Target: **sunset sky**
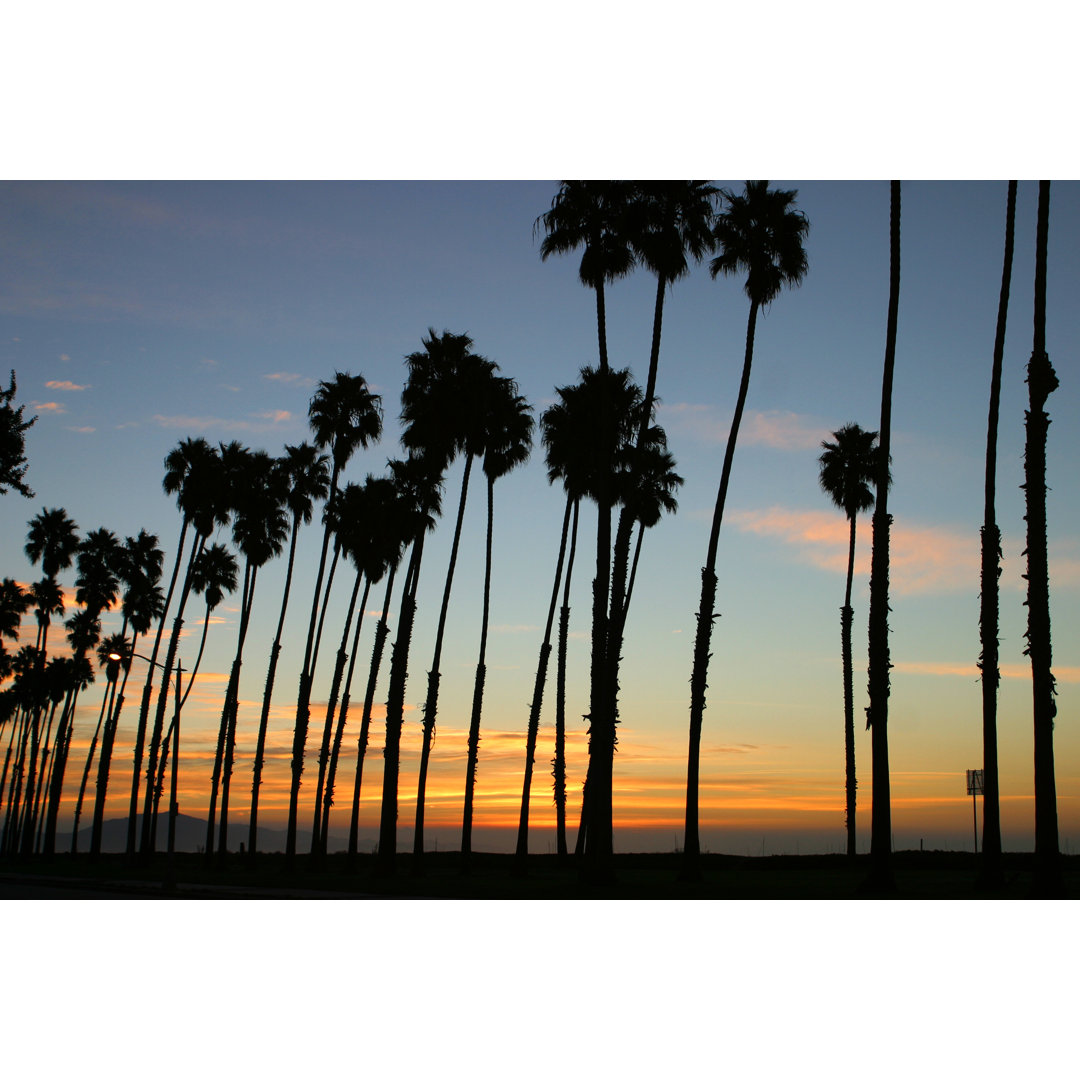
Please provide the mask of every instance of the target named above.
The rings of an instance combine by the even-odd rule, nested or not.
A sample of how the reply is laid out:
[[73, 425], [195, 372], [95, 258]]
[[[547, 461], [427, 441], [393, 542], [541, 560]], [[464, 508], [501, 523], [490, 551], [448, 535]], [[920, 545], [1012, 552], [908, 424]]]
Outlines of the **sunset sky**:
[[[171, 569], [181, 518], [161, 489], [163, 457], [183, 437], [235, 440], [275, 453], [308, 437], [307, 405], [319, 379], [361, 372], [384, 400], [384, 439], [352, 460], [343, 479], [361, 481], [397, 455], [403, 362], [429, 328], [470, 333], [478, 350], [516, 380], [538, 415], [596, 354], [594, 295], [578, 283], [576, 257], [540, 260], [532, 223], [550, 204], [556, 181], [388, 183], [7, 183], [1, 188], [0, 370], [16, 369], [19, 400], [39, 419], [26, 440], [35, 499], [3, 498], [4, 575], [35, 580], [22, 550], [28, 519], [44, 507], [64, 507], [84, 532], [104, 526], [124, 537], [143, 527], [159, 535]], [[759, 322], [752, 380], [720, 545], [718, 611], [703, 741], [702, 846], [720, 852], [840, 850], [843, 842], [843, 749], [839, 627], [846, 561], [847, 523], [817, 487], [819, 442], [845, 422], [878, 428], [888, 280], [888, 183], [779, 180], [810, 219], [809, 272], [800, 290], [783, 293]], [[912, 182], [903, 184], [901, 288], [893, 418], [892, 692], [889, 721], [895, 846], [970, 846], [973, 817], [964, 772], [982, 765], [977, 633], [979, 532], [990, 363], [1002, 259], [1006, 183]], [[713, 280], [702, 265], [668, 293], [658, 383], [661, 422], [684, 480], [677, 512], [647, 534], [624, 653], [614, 800], [618, 850], [681, 846], [692, 633], [712, 505], [741, 368], [747, 306], [739, 281]], [[525, 723], [564, 509], [540, 454], [496, 486], [493, 600], [475, 820], [480, 847], [512, 846], [521, 792]], [[1048, 348], [1062, 381], [1049, 403], [1049, 530], [1055, 670], [1058, 681], [1057, 776], [1063, 847], [1080, 833], [1080, 740], [1072, 723], [1080, 674], [1080, 506], [1070, 343], [1078, 338], [1080, 184], [1054, 183], [1050, 217]], [[1007, 850], [1032, 844], [1031, 683], [1022, 640], [1024, 369], [1030, 351], [1036, 182], [1021, 182], [1001, 417], [998, 511], [1004, 535], [1000, 720], [1002, 827]], [[484, 487], [473, 481], [452, 598], [427, 816], [432, 843], [457, 846], [483, 571]], [[187, 814], [205, 813], [214, 739], [238, 622], [235, 595], [214, 613], [205, 658], [183, 718], [181, 806]], [[462, 465], [447, 474], [444, 521], [426, 547], [408, 689], [399, 829], [408, 844], [414, 812], [420, 717]], [[293, 702], [320, 534], [303, 530], [275, 701], [261, 821], [276, 826], [286, 805]], [[246, 821], [258, 704], [284, 577], [284, 558], [262, 571], [245, 659], [230, 819]], [[570, 819], [576, 829], [584, 764], [593, 509], [583, 507], [569, 662]], [[643, 270], [607, 290], [611, 362], [645, 377], [655, 280]], [[854, 633], [860, 850], [869, 844], [870, 746], [863, 722], [870, 532], [867, 518], [859, 527]], [[533, 791], [534, 851], [552, 844], [553, 695], [546, 697]], [[136, 703], [123, 716], [109, 796], [110, 814], [127, 807]], [[373, 844], [381, 780], [380, 713], [365, 766], [362, 824]], [[76, 788], [99, 704], [100, 684], [82, 695], [68, 783]], [[317, 679], [324, 698], [351, 578], [339, 576]], [[358, 710], [351, 719], [331, 830], [346, 830]], [[308, 826], [323, 713], [313, 706], [300, 820]], [[371, 594], [353, 694], [361, 700], [381, 587]], [[181, 658], [192, 666], [202, 611], [190, 605]], [[136, 659], [128, 697], [136, 700], [146, 665]]]

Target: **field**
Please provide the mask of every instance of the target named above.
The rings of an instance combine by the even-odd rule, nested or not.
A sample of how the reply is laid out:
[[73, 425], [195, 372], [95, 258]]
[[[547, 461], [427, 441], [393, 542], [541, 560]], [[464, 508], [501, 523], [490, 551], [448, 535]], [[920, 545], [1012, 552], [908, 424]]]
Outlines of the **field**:
[[[474, 853], [468, 873], [463, 873], [459, 853], [439, 852], [426, 855], [419, 873], [411, 855], [400, 855], [396, 875], [381, 877], [373, 855], [361, 855], [352, 866], [344, 855], [331, 855], [318, 867], [300, 855], [290, 873], [281, 855], [231, 856], [208, 863], [204, 856], [184, 853], [131, 862], [121, 855], [105, 855], [93, 863], [83, 856], [0, 863], [0, 899], [412, 899], [545, 900], [865, 899], [886, 898], [862, 889], [870, 868], [868, 856], [819, 855], [750, 857], [713, 854], [703, 856], [700, 882], [679, 881], [681, 857], [678, 853], [615, 855], [615, 882], [598, 886], [581, 881], [575, 861], [561, 862], [553, 855], [530, 855], [523, 874], [511, 855]], [[1005, 887], [991, 892], [977, 888], [979, 861], [973, 853], [901, 851], [892, 855], [897, 899], [1030, 899], [1033, 856], [1019, 853], [1004, 855]], [[1067, 896], [1080, 896], [1080, 856], [1061, 857]]]

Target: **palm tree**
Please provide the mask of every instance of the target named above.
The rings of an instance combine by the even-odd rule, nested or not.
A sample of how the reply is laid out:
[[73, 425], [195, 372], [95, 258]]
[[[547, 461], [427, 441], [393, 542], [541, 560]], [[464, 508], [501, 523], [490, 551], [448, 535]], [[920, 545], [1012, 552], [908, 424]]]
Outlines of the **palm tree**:
[[252, 797], [249, 825], [249, 851], [253, 853], [257, 850], [259, 789], [261, 785], [270, 708], [285, 619], [291, 588], [297, 540], [300, 524], [310, 524], [313, 514], [314, 500], [326, 498], [329, 484], [329, 459], [310, 444], [302, 443], [297, 446], [285, 445], [285, 456], [277, 463], [287, 488], [286, 503], [292, 521], [286, 577], [276, 630], [269, 661], [260, 717], [253, 769]]
[[1001, 533], [996, 521], [996, 468], [997, 436], [1004, 343], [1010, 290], [1013, 253], [1017, 180], [1008, 183], [1004, 258], [993, 354], [987, 436], [984, 499], [984, 521], [981, 531], [980, 635], [982, 650], [979, 660], [981, 675], [984, 759], [983, 800], [983, 854], [979, 881], [983, 888], [996, 889], [1004, 883], [1001, 861], [1001, 843], [997, 741], [997, 690], [1000, 679], [998, 630], [999, 626], [999, 584], [1001, 549]]
[[1042, 897], [1063, 897], [1065, 893], [1060, 864], [1053, 738], [1056, 686], [1053, 674], [1047, 550], [1046, 496], [1046, 443], [1050, 420], [1045, 410], [1047, 398], [1060, 384], [1045, 349], [1046, 275], [1050, 181], [1040, 181], [1038, 205], [1033, 349], [1028, 366], [1029, 407], [1025, 425], [1025, 495], [1027, 531], [1027, 595], [1028, 621], [1026, 653], [1031, 661], [1033, 686], [1035, 826], [1035, 869], [1032, 894]]
[[[191, 593], [203, 597], [206, 606], [195, 663], [188, 673], [187, 684], [174, 707], [173, 716], [163, 738], [155, 786], [152, 833], [156, 839], [160, 797], [162, 796], [171, 743], [174, 764], [177, 760], [179, 736], [177, 728], [183, 708], [194, 686], [204, 653], [210, 619], [213, 612], [222, 602], [226, 594], [235, 591], [239, 572], [236, 558], [223, 544], [215, 543], [203, 547], [192, 569], [191, 580]], [[169, 838], [172, 844], [176, 808], [171, 806]]]
[[[338, 724], [338, 734], [331, 747], [339, 695], [348, 657], [347, 646], [358, 599], [361, 613], [357, 621], [356, 636], [358, 640], [373, 574], [382, 577], [383, 569], [374, 553], [374, 532], [377, 521], [371, 485], [379, 483], [370, 474], [365, 485], [348, 484], [332, 505], [332, 524], [336, 544], [353, 564], [356, 571], [340, 645], [336, 657], [327, 706], [319, 758], [319, 770], [315, 794], [311, 849], [312, 855], [326, 855], [325, 822], [328, 826], [329, 805], [332, 798], [324, 799], [328, 768], [334, 774], [344, 725]], [[363, 582], [364, 586], [362, 597], [359, 589]]]
[[[361, 565], [366, 583], [353, 636], [348, 669], [341, 698], [323, 801], [323, 812], [320, 835], [324, 855], [340, 750], [348, 714], [360, 635], [369, 587], [387, 577], [387, 586], [376, 635], [359, 737], [354, 785], [353, 814], [350, 823], [350, 856], [356, 854], [360, 789], [377, 676], [387, 629], [386, 620], [395, 574], [412, 527], [407, 509], [403, 506], [401, 489], [393, 476], [379, 478], [368, 475], [363, 488], [367, 519], [355, 538], [351, 553], [359, 574]], [[339, 667], [344, 663], [346, 638], [343, 633]], [[336, 678], [330, 699], [336, 700], [338, 689]]]
[[221, 784], [221, 808], [219, 853], [226, 853], [230, 782], [234, 758], [240, 673], [259, 569], [283, 549], [288, 530], [284, 486], [273, 459], [265, 451], [245, 452], [236, 458], [236, 466], [232, 476], [233, 541], [245, 559], [238, 637], [219, 733], [219, 745], [224, 752], [216, 757], [211, 789], [206, 852], [209, 857], [213, 847], [212, 831], [219, 777]]
[[[163, 618], [165, 603], [159, 584], [164, 558], [156, 536], [141, 529], [136, 537], [127, 537], [124, 546], [124, 557], [121, 562], [120, 577], [124, 587], [121, 607], [123, 618], [121, 634], [125, 634], [129, 627], [132, 631], [131, 648], [132, 656], [139, 637], [148, 633], [152, 625]], [[104, 809], [115, 738], [130, 669], [128, 665], [123, 667], [123, 676], [115, 699], [106, 717], [102, 735], [91, 837], [91, 859], [100, 855]]]
[[729, 432], [702, 579], [701, 601], [697, 618], [691, 686], [691, 707], [683, 875], [692, 878], [699, 876], [698, 791], [701, 728], [705, 706], [710, 643], [715, 607], [717, 548], [736, 442], [748, 391], [758, 310], [768, 307], [785, 286], [798, 287], [807, 271], [807, 259], [803, 244], [810, 225], [805, 215], [793, 208], [797, 191], [770, 190], [766, 181], [747, 181], [742, 195], [722, 191], [724, 206], [715, 223], [712, 233], [718, 254], [710, 261], [711, 276], [746, 274], [744, 290], [750, 301], [743, 370], [734, 416]]
[[[165, 458], [164, 493], [175, 496], [182, 521], [174, 564], [149, 660], [146, 680], [143, 689], [134, 747], [134, 762], [127, 831], [127, 853], [130, 858], [136, 854], [136, 835], [144, 746], [156, 666], [164, 667], [156, 713], [147, 774], [149, 787], [156, 772], [157, 749], [162, 731], [169, 683], [189, 589], [191, 570], [207, 539], [217, 525], [227, 523], [227, 516], [220, 507], [221, 465], [219, 453], [203, 438], [182, 440]], [[197, 533], [188, 558], [177, 610], [167, 647], [167, 661], [160, 665], [157, 660], [165, 625], [165, 617], [171, 607], [189, 527]], [[142, 833], [142, 847], [147, 851], [151, 850], [153, 835], [149, 834], [150, 821], [145, 821]]]
[[821, 445], [819, 484], [835, 505], [845, 513], [849, 523], [849, 551], [844, 605], [841, 609], [841, 625], [844, 707], [847, 855], [853, 858], [856, 854], [856, 790], [851, 633], [853, 613], [851, 599], [856, 539], [856, 516], [874, 506], [874, 495], [868, 486], [875, 479], [877, 466], [875, 443], [878, 432], [867, 432], [855, 423], [848, 424], [833, 432], [834, 444], [824, 440]]
[[16, 491], [24, 497], [33, 498], [35, 493], [25, 484], [24, 477], [28, 467], [25, 455], [25, 433], [36, 421], [36, 415], [28, 421], [23, 420], [24, 404], [16, 408], [11, 405], [17, 390], [15, 372], [11, 370], [9, 387], [6, 391], [0, 388], [0, 495], [7, 494], [9, 489]]
[[[381, 437], [382, 427], [381, 397], [371, 392], [363, 376], [337, 372], [333, 381], [321, 381], [309, 405], [309, 423], [314, 433], [316, 447], [330, 450], [332, 467], [328, 498], [333, 500], [340, 473], [358, 447], [366, 447]], [[289, 860], [295, 857], [299, 793], [306, 746], [311, 688], [316, 657], [315, 634], [320, 611], [320, 598], [331, 532], [330, 523], [324, 522], [324, 532], [301, 673], [294, 732], [286, 854]]]
[[79, 822], [95, 751], [105, 718], [111, 710], [115, 700], [120, 669], [129, 670], [132, 658], [131, 644], [123, 633], [111, 634], [99, 643], [97, 649], [99, 664], [105, 673], [107, 685], [103, 695], [96, 728], [90, 745], [75, 807], [72, 829], [71, 853], [76, 854], [78, 847]]
[[459, 453], [464, 453], [465, 461], [456, 520], [423, 712], [423, 730], [414, 833], [415, 866], [423, 854], [426, 783], [431, 746], [435, 730], [441, 672], [440, 665], [448, 608], [459, 546], [472, 462], [485, 451], [487, 435], [487, 406], [498, 365], [473, 353], [471, 337], [445, 332], [438, 336], [432, 328], [422, 341], [423, 349], [406, 357], [409, 375], [402, 393], [403, 446], [439, 462], [442, 472]]
[[[435, 520], [441, 512], [441, 498], [443, 461], [412, 453], [405, 462], [390, 462], [391, 471], [409, 510], [411, 551], [403, 584], [397, 633], [392, 653], [386, 712], [386, 733], [384, 745], [384, 765], [378, 849], [380, 874], [390, 875], [395, 872], [400, 743], [408, 669], [408, 661], [425, 536], [435, 527]], [[354, 795], [354, 818], [357, 813]], [[369, 680], [369, 697], [373, 686]]]
[[[527, 729], [525, 774], [516, 852], [521, 870], [527, 850], [529, 804], [533, 764], [547, 667], [551, 649], [550, 638], [556, 599], [567, 545], [567, 528], [571, 530], [563, 602], [560, 614], [557, 659], [555, 753], [552, 763], [557, 822], [557, 849], [560, 856], [566, 856], [565, 721], [566, 646], [569, 623], [569, 598], [576, 544], [579, 504], [582, 497], [595, 497], [602, 479], [598, 472], [600, 459], [612, 460], [631, 439], [636, 428], [636, 411], [641, 405], [641, 390], [632, 382], [629, 370], [609, 371], [605, 379], [592, 367], [583, 367], [579, 384], [555, 389], [559, 400], [543, 413], [540, 423], [550, 484], [561, 479], [567, 498], [552, 596], [537, 671]], [[608, 430], [605, 438], [604, 429], [596, 422], [603, 402], [607, 402]]]
[[[542, 259], [583, 247], [578, 278], [595, 291], [596, 301], [600, 375], [605, 377], [609, 369], [606, 335], [605, 283], [629, 274], [637, 263], [630, 241], [634, 228], [631, 184], [621, 181], [563, 181], [550, 209], [534, 223], [534, 235], [542, 227], [545, 233], [540, 249]], [[607, 699], [608, 679], [607, 648], [607, 611], [611, 572], [611, 494], [609, 488], [610, 458], [602, 458], [596, 463], [599, 483], [595, 496], [598, 508], [596, 548], [596, 574], [593, 584], [593, 602], [590, 683], [590, 769], [597, 760], [601, 778], [595, 786], [593, 804], [597, 818], [590, 850], [590, 875], [598, 880], [611, 877], [611, 776], [615, 739], [614, 707]], [[600, 429], [607, 430], [609, 402], [602, 396], [599, 414]]]
[[531, 451], [533, 422], [531, 408], [524, 397], [519, 394], [516, 382], [506, 378], [495, 378], [487, 407], [487, 440], [485, 448], [483, 468], [487, 482], [487, 517], [484, 588], [481, 632], [468, 739], [468, 754], [463, 815], [461, 854], [466, 866], [471, 853], [474, 790], [477, 766], [482, 704], [486, 674], [486, 651], [490, 597], [494, 483], [527, 460]]
[[891, 803], [887, 732], [889, 687], [888, 602], [889, 546], [891, 519], [887, 505], [890, 482], [889, 466], [891, 450], [891, 404], [900, 279], [900, 236], [901, 190], [899, 181], [892, 181], [890, 189], [890, 288], [885, 356], [883, 370], [879, 446], [875, 485], [868, 636], [868, 692], [867, 725], [871, 732], [872, 769], [871, 872], [864, 886], [869, 892], [896, 892], [891, 869]]

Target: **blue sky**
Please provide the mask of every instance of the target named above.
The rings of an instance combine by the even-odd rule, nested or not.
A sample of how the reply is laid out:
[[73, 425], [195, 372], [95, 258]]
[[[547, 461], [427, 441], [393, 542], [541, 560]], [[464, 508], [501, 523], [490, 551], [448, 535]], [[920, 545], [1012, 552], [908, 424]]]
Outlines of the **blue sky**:
[[[317, 382], [340, 370], [362, 373], [385, 400], [384, 440], [352, 461], [346, 479], [360, 480], [396, 454], [403, 360], [430, 327], [468, 333], [540, 410], [596, 356], [595, 306], [571, 256], [541, 262], [532, 222], [551, 203], [555, 181], [495, 183], [16, 183], [3, 185], [0, 368], [17, 370], [20, 400], [40, 416], [27, 441], [35, 501], [4, 499], [5, 574], [30, 578], [22, 550], [27, 519], [43, 506], [64, 506], [83, 529], [153, 530], [172, 560], [180, 518], [161, 490], [162, 458], [181, 438], [196, 435], [278, 451], [307, 437], [306, 407]], [[842, 747], [837, 610], [842, 599], [846, 525], [817, 488], [818, 442], [845, 422], [877, 428], [888, 286], [888, 183], [779, 180], [810, 218], [809, 273], [801, 289], [782, 294], [758, 324], [754, 369], [720, 547], [719, 611], [704, 743], [715, 803], [709, 845], [790, 847], [794, 840], [826, 850], [842, 837]], [[903, 185], [902, 276], [894, 399], [893, 758], [898, 844], [929, 833], [964, 843], [963, 770], [981, 764], [977, 682], [977, 560], [989, 371], [1001, 267], [1006, 183], [909, 182]], [[703, 265], [668, 293], [658, 386], [660, 418], [685, 481], [678, 511], [647, 536], [625, 653], [620, 759], [627, 829], [641, 799], [679, 821], [692, 627], [711, 509], [741, 366], [747, 304], [738, 281], [712, 280]], [[563, 512], [539, 456], [496, 487], [495, 573], [485, 730], [507, 739], [506, 759], [479, 771], [491, 813], [514, 797], [514, 734], [523, 729]], [[1072, 603], [1080, 579], [1074, 437], [1067, 419], [1078, 407], [1067, 344], [1077, 338], [1075, 242], [1080, 222], [1080, 184], [1055, 182], [1052, 192], [1047, 346], [1063, 382], [1049, 403], [1051, 596], [1062, 717], [1068, 717], [1080, 668], [1080, 632]], [[1021, 182], [1000, 436], [999, 515], [1005, 536], [1002, 660], [1021, 675], [1023, 370], [1030, 350], [1036, 183]], [[445, 787], [456, 789], [479, 630], [483, 488], [473, 486], [453, 597], [440, 712]], [[1026, 847], [1030, 813], [1030, 723], [1017, 677], [1003, 682], [1002, 750], [1008, 755], [1006, 843]], [[655, 281], [641, 270], [608, 290], [611, 361], [645, 377]], [[408, 699], [422, 699], [451, 529], [444, 524], [427, 548]], [[257, 699], [285, 568], [273, 565], [262, 574], [242, 694]], [[305, 536], [277, 704], [286, 710], [317, 549], [314, 529]], [[1058, 780], [1063, 818], [1076, 827], [1080, 748], [1067, 723], [1058, 722]], [[588, 554], [578, 560], [572, 672], [581, 695], [587, 666]], [[206, 675], [227, 670], [236, 631], [228, 602], [209, 636]], [[855, 662], [865, 657], [866, 572], [856, 575]], [[626, 843], [672, 846], [672, 831], [651, 816], [647, 834], [626, 834]], [[859, 739], [860, 826], [869, 811], [869, 744]], [[370, 756], [365, 790], [376, 799], [381, 760]], [[447, 517], [456, 499], [460, 463], [447, 475]], [[590, 552], [593, 514], [583, 513], [581, 551]], [[214, 726], [214, 683], [206, 682], [205, 723]], [[251, 713], [240, 721], [240, 749], [253, 740]], [[243, 792], [251, 769], [242, 757], [233, 786]], [[543, 743], [537, 757], [541, 790], [551, 747]], [[859, 554], [869, 560], [869, 526], [862, 524]], [[929, 800], [959, 798], [931, 813]], [[857, 711], [866, 680], [856, 671]]]

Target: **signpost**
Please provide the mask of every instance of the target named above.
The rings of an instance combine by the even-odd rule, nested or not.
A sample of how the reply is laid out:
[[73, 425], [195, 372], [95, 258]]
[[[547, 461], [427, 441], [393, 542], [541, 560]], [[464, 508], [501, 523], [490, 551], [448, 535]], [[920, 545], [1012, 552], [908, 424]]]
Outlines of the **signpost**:
[[977, 809], [976, 796], [982, 794], [984, 789], [983, 779], [985, 774], [982, 769], [976, 770], [967, 770], [967, 792], [973, 797], [973, 821], [976, 855], [978, 851], [977, 818]]

